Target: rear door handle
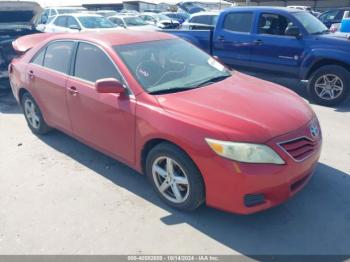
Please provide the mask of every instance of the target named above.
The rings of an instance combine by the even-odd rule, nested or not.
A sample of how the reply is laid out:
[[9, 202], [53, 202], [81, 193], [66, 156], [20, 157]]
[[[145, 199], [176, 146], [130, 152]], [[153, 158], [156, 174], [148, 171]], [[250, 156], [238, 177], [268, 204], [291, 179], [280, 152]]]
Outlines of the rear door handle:
[[69, 93], [74, 96], [75, 96], [80, 92], [78, 92], [76, 87], [72, 86], [69, 88]]
[[262, 45], [263, 43], [263, 41], [259, 39], [252, 42], [256, 45]]
[[31, 69], [28, 73], [28, 75], [30, 79], [34, 79], [35, 77], [34, 71], [32, 70]]

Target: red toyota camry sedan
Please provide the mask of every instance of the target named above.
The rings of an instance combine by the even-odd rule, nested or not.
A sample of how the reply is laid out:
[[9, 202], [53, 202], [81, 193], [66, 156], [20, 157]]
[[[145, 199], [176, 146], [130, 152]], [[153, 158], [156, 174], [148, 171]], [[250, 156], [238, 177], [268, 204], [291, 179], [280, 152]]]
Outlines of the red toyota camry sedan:
[[192, 210], [205, 203], [209, 206], [235, 213], [248, 214], [269, 208], [285, 201], [302, 189], [311, 177], [320, 155], [322, 137], [319, 124], [315, 114], [306, 102], [294, 93], [280, 86], [230, 70], [204, 52], [183, 40], [168, 34], [153, 32], [129, 32], [125, 30], [116, 32], [60, 34], [42, 34], [23, 37], [13, 43], [14, 48], [23, 54], [9, 65], [10, 81], [14, 95], [22, 107], [29, 127], [33, 133], [43, 135], [53, 128], [58, 129], [147, 175], [156, 192], [168, 205], [184, 210]]

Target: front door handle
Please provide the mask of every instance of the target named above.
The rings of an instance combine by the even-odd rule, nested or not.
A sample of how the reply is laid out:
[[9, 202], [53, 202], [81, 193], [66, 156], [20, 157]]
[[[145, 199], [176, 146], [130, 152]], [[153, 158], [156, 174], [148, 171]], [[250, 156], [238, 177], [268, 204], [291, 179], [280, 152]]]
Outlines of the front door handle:
[[263, 41], [259, 39], [252, 42], [254, 43], [254, 44], [259, 46], [263, 44]]
[[76, 87], [72, 86], [69, 88], [69, 93], [74, 96], [75, 96], [80, 92], [78, 92]]
[[224, 40], [224, 36], [218, 36], [217, 39], [219, 41], [223, 41]]

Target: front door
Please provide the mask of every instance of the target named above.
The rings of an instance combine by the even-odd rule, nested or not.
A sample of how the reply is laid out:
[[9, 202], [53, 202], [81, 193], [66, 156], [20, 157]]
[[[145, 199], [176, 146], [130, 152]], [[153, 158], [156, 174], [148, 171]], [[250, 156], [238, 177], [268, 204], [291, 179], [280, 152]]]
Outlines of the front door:
[[258, 25], [256, 34], [254, 34], [254, 46], [252, 47], [251, 62], [252, 67], [257, 70], [274, 72], [279, 74], [297, 77], [304, 49], [304, 39], [288, 35], [288, 32], [293, 26], [294, 30], [297, 25], [288, 18], [282, 15], [263, 13], [259, 17]]
[[79, 43], [77, 50], [74, 73], [72, 77], [67, 80], [67, 101], [73, 132], [76, 136], [97, 148], [126, 162], [133, 163], [134, 159], [135, 108], [135, 100], [128, 95], [110, 94], [101, 94], [96, 92], [95, 86], [95, 82], [100, 79], [107, 78], [115, 78], [122, 81], [120, 74], [115, 65], [102, 49], [94, 45], [86, 43]]

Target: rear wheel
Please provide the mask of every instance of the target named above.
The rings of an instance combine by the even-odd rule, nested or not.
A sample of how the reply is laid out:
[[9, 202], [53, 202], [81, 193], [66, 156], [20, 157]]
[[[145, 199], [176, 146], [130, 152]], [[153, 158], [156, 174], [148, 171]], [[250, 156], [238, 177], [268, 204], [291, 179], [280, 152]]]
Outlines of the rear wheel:
[[41, 111], [34, 99], [29, 93], [25, 93], [22, 97], [21, 102], [23, 111], [28, 125], [32, 132], [36, 134], [40, 134], [40, 135], [48, 133], [51, 129], [47, 124], [43, 118]]
[[196, 209], [203, 203], [205, 198], [204, 189], [204, 185], [201, 174], [190, 158], [180, 148], [168, 143], [161, 143], [152, 149], [149, 153], [146, 160], [146, 172], [149, 180], [158, 194], [165, 203], [182, 210], [189, 211]]
[[340, 66], [336, 65], [328, 65], [319, 68], [311, 75], [309, 79], [308, 92], [312, 100], [319, 104], [327, 106], [336, 106], [340, 104], [348, 97], [350, 86], [350, 73], [344, 68]]

